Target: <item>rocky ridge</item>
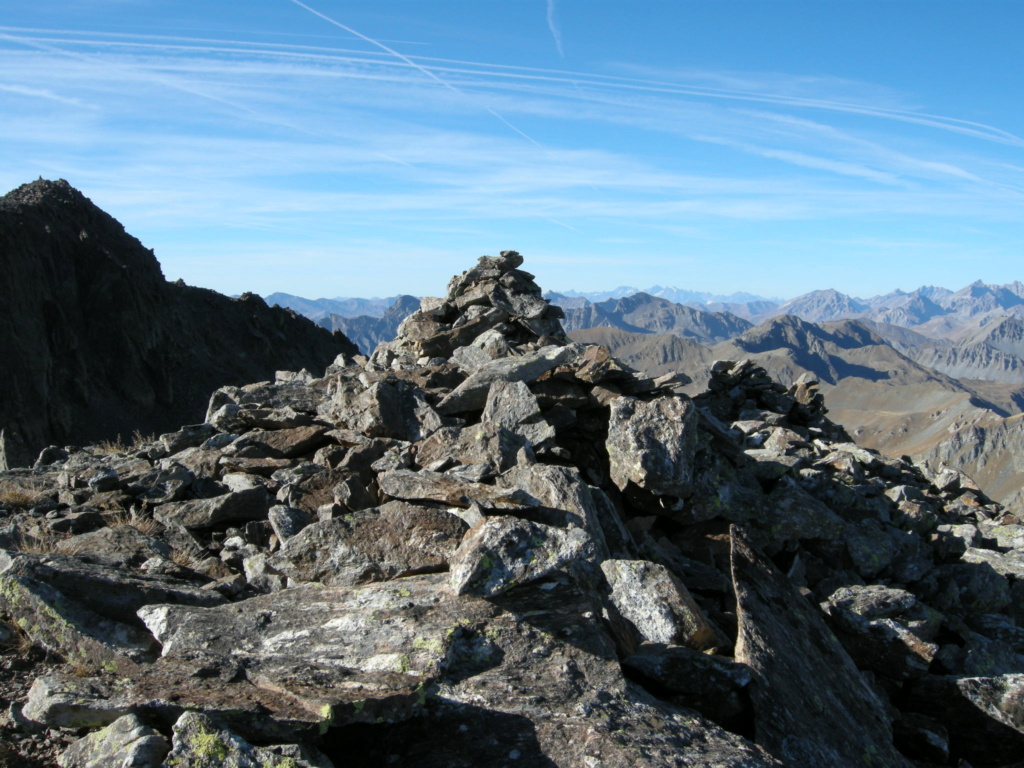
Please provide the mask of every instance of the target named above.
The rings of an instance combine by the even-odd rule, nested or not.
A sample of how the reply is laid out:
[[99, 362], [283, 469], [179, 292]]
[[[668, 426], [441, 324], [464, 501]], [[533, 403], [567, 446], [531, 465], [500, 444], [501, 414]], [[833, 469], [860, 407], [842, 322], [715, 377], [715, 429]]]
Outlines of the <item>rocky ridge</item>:
[[370, 359], [340, 357], [320, 378], [302, 373], [214, 392], [205, 419], [122, 455], [49, 447], [31, 469], [0, 473], [0, 605], [4, 637], [43, 649], [58, 666], [35, 679], [25, 697], [11, 701], [3, 728], [11, 745], [63, 742], [62, 766], [318, 766], [344, 765], [711, 766], [1019, 766], [1024, 740], [1024, 525], [955, 470], [928, 475], [911, 463], [859, 448], [828, 417], [816, 381], [807, 375], [785, 388], [750, 360], [715, 363], [707, 390], [692, 398], [679, 393], [684, 377], [644, 378], [598, 347], [569, 343], [517, 253], [507, 251], [452, 279], [444, 298], [429, 298]]
[[66, 181], [37, 180], [0, 197], [0, 354], [6, 375], [4, 395], [0, 400], [0, 468], [29, 465], [46, 444], [129, 440], [135, 430], [149, 436], [201, 418], [210, 392], [225, 384], [240, 384], [273, 376], [276, 369], [323, 369], [337, 354], [357, 352], [343, 335], [330, 333], [290, 311], [270, 307], [253, 293], [234, 300], [212, 291], [166, 281], [154, 254]]

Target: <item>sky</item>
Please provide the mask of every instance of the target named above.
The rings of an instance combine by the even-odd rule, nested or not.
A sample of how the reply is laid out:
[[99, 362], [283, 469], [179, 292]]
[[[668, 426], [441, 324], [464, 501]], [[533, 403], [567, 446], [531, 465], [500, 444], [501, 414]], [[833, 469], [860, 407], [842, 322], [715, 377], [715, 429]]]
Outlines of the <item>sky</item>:
[[206, 0], [0, 0], [0, 186], [4, 192], [40, 177], [67, 179], [156, 253], [166, 277], [230, 294], [283, 292], [308, 297], [441, 295], [450, 276], [471, 267], [478, 256], [517, 249], [543, 289], [585, 291], [660, 284], [723, 295], [739, 291], [782, 299], [829, 287], [861, 298], [932, 284], [957, 289], [975, 280], [1001, 284], [1024, 278], [1024, 6], [1017, 0], [329, 0], [257, 0], [228, 4]]

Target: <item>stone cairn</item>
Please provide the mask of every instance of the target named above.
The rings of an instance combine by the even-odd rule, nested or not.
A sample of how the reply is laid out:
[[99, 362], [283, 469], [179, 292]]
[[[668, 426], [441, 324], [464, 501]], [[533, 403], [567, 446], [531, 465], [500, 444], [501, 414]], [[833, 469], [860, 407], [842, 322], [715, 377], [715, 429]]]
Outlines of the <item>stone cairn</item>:
[[648, 380], [616, 362], [605, 348], [570, 343], [517, 253], [508, 250], [453, 279], [444, 299], [428, 299], [370, 359], [340, 357], [322, 377], [281, 371], [275, 380], [214, 392], [206, 421], [127, 449], [50, 447], [32, 469], [0, 473], [0, 641], [45, 649], [50, 664], [0, 722], [9, 755], [26, 743], [60, 743], [64, 768], [94, 766], [476, 766], [945, 766], [1016, 766], [1024, 755], [1024, 525], [955, 470], [929, 475], [909, 462], [859, 448], [827, 416], [815, 382], [805, 378], [785, 388], [749, 361], [716, 363], [707, 391], [692, 399], [678, 392], [685, 375]]

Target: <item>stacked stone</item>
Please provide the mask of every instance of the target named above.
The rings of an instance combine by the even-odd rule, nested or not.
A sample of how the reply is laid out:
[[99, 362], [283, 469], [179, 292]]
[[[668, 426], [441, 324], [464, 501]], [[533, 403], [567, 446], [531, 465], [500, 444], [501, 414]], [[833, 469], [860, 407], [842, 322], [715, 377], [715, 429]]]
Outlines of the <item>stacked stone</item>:
[[23, 728], [76, 729], [109, 725], [68, 750], [65, 766], [87, 766], [100, 749], [113, 761], [128, 737], [174, 765], [207, 766], [211, 748], [251, 765], [387, 764], [403, 759], [417, 765], [528, 764], [627, 766], [929, 765], [1007, 765], [1024, 746], [1019, 702], [1024, 687], [1024, 524], [956, 472], [932, 474], [855, 446], [827, 417], [812, 381], [784, 388], [751, 363], [717, 364], [708, 392], [692, 400], [676, 392], [674, 377], [652, 382], [619, 365], [603, 347], [567, 344], [513, 251], [453, 279], [441, 314], [430, 316], [431, 301], [371, 362], [341, 359], [322, 377], [281, 372], [276, 381], [221, 389], [211, 399], [207, 420], [121, 454], [89, 449], [47, 448], [34, 470], [0, 474], [0, 487], [23, 488], [0, 508], [0, 610], [34, 642], [69, 660], [67, 670], [41, 677], [14, 710]]
[[493, 357], [506, 354], [524, 344], [566, 343], [560, 320], [564, 315], [561, 308], [546, 301], [530, 273], [518, 269], [524, 258], [515, 251], [502, 251], [499, 257], [480, 256], [477, 266], [451, 279], [445, 298], [423, 298], [419, 309], [402, 322], [395, 341], [379, 345], [371, 357], [371, 363], [377, 370], [426, 365], [437, 359], [450, 357], [456, 349], [467, 346]]

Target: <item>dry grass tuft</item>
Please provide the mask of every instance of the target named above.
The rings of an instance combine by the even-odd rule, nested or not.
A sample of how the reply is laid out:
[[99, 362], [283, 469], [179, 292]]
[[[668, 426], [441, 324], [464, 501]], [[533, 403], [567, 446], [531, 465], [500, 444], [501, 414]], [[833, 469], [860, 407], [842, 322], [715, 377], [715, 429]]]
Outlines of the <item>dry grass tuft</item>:
[[182, 567], [191, 568], [193, 564], [193, 556], [188, 551], [172, 548], [171, 557], [171, 561]]
[[27, 509], [35, 505], [37, 497], [37, 493], [10, 481], [0, 482], [0, 505], [8, 506], [19, 509]]
[[130, 441], [126, 442], [124, 438], [120, 435], [115, 439], [102, 441], [92, 446], [97, 453], [104, 454], [125, 454], [139, 449], [145, 445], [153, 442], [157, 439], [155, 435], [144, 435], [137, 429], [133, 434]]
[[154, 535], [163, 529], [163, 526], [157, 521], [151, 517], [144, 516], [134, 512], [123, 511], [107, 517], [108, 526], [114, 526], [125, 525], [133, 527], [142, 533], [148, 535]]
[[60, 544], [70, 538], [70, 534], [56, 532], [43, 528], [32, 534], [27, 534], [22, 537], [15, 548], [15, 551], [26, 554], [46, 554], [61, 551]]

